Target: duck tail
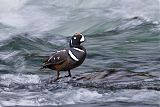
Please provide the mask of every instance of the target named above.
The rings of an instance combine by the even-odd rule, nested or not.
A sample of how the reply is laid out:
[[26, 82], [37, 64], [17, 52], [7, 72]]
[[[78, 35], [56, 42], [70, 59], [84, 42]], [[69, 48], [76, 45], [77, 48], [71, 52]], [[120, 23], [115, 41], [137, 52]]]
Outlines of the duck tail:
[[48, 67], [45, 65], [44, 65], [39, 69], [42, 70], [46, 68]]

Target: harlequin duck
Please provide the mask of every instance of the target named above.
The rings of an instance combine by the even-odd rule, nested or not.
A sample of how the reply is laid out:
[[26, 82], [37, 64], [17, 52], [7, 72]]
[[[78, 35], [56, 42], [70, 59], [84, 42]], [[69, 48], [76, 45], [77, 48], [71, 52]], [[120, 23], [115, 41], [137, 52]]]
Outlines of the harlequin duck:
[[54, 79], [54, 82], [58, 80], [59, 78], [60, 80], [60, 71], [68, 71], [68, 76], [64, 76], [67, 77], [71, 77], [71, 73], [70, 70], [79, 66], [82, 64], [86, 57], [86, 49], [80, 44], [85, 41], [85, 36], [78, 32], [74, 34], [71, 39], [69, 43], [69, 45], [70, 47], [66, 49], [58, 51], [54, 53], [48, 58], [44, 61], [42, 69], [43, 68], [48, 68], [54, 70], [58, 71], [57, 72], [57, 77], [58, 78]]

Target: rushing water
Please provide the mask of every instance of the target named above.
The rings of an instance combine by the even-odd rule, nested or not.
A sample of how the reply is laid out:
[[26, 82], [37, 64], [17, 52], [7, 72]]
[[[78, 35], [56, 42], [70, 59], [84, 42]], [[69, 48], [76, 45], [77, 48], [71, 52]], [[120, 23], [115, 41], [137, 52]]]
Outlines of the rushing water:
[[[96, 88], [92, 88], [76, 87], [63, 81], [56, 84], [46, 84], [46, 79], [56, 74], [51, 70], [45, 70], [46, 72], [39, 70], [43, 59], [54, 51], [68, 47], [68, 41], [73, 34], [78, 31], [85, 35], [87, 40], [83, 45], [87, 50], [87, 57], [84, 63], [79, 67], [73, 70], [72, 75], [85, 74], [92, 72], [108, 69], [122, 69], [128, 72], [133, 72], [144, 73], [155, 76], [157, 80], [160, 80], [160, 1], [158, 0], [88, 0], [9, 0], [0, 0], [0, 106], [45, 106], [50, 105], [62, 107], [82, 107], [86, 106], [91, 107], [100, 107], [104, 106], [115, 107], [159, 107], [160, 103], [160, 92], [157, 90], [152, 90], [142, 89], [138, 90], [134, 89], [123, 89], [114, 91]], [[64, 71], [61, 75], [65, 75]], [[113, 77], [109, 78], [112, 80]]]

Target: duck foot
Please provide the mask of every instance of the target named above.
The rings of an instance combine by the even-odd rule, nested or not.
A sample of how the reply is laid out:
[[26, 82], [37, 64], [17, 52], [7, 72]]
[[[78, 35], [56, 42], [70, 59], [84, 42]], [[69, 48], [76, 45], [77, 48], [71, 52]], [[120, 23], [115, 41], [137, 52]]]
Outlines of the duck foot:
[[66, 75], [63, 77], [72, 77], [70, 75]]
[[48, 84], [51, 84], [57, 81], [63, 77], [58, 77], [60, 78], [56, 78], [54, 79], [50, 78], [48, 81]]

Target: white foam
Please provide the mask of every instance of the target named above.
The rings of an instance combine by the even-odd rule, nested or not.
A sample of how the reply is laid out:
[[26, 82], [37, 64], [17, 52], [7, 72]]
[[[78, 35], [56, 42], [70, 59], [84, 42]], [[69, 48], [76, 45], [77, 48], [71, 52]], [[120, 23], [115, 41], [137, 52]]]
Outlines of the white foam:
[[31, 84], [31, 83], [35, 84], [40, 83], [40, 79], [38, 75], [32, 75], [18, 74], [20, 75], [16, 74], [4, 74], [0, 76], [1, 82], [0, 80], [0, 84], [3, 84], [8, 86], [13, 83], [26, 84]]
[[[5, 106], [13, 106], [17, 105], [22, 106], [37, 106], [52, 105], [56, 105], [54, 106], [61, 105], [71, 104], [82, 103], [88, 103], [97, 99], [101, 98], [103, 95], [95, 91], [91, 91], [86, 89], [81, 88], [79, 89], [72, 89], [64, 90], [57, 92], [51, 92], [47, 90], [45, 90], [42, 92], [18, 92], [17, 94], [13, 92], [1, 92], [4, 94], [10, 96], [14, 96], [14, 98], [11, 98], [9, 97], [10, 100], [8, 101], [1, 101], [1, 103]], [[15, 98], [17, 99], [14, 99]]]
[[[7, 101], [5, 100], [0, 102], [5, 106], [13, 106], [17, 105], [21, 106], [25, 105], [26, 106], [36, 106], [53, 105], [57, 106], [58, 105], [79, 104], [77, 103], [86, 103], [105, 102], [114, 102], [118, 101], [131, 102], [146, 102], [149, 104], [160, 104], [159, 101], [160, 92], [153, 90], [122, 90], [114, 92], [104, 93], [101, 94], [96, 91], [92, 91], [87, 89], [81, 88], [76, 89], [70, 88], [66, 89], [62, 89], [54, 91], [48, 91], [47, 89], [40, 92], [18, 92], [19, 93], [11, 92], [1, 92], [1, 94], [8, 95], [8, 98], [11, 99]], [[11, 95], [14, 98], [10, 98]]]
[[11, 26], [21, 27], [25, 25], [26, 25], [26, 23], [24, 19], [23, 20], [23, 16], [21, 16], [18, 12], [25, 4], [27, 1], [28, 0], [0, 0], [0, 22], [6, 25]]
[[41, 6], [37, 7], [33, 2], [33, 5], [27, 5], [27, 3], [31, 0], [0, 0], [0, 23], [3, 23], [1, 24], [6, 25], [11, 27], [16, 28], [17, 31], [33, 31], [38, 30], [39, 32], [41, 31], [45, 31], [49, 29], [51, 29], [56, 26], [57, 28], [57, 24], [56, 24], [60, 18], [59, 16], [51, 17], [50, 16], [47, 12], [42, 11]]
[[[86, 1], [78, 0], [71, 0], [71, 2], [68, 2], [68, 0], [47, 0], [43, 1], [27, 0], [1, 0], [0, 3], [0, 21], [3, 25], [7, 25], [12, 27], [19, 31], [33, 31], [40, 32], [52, 30], [52, 32], [59, 34], [67, 35], [71, 35], [79, 29], [80, 32], [83, 32], [87, 30], [88, 33], [94, 33], [93, 26], [102, 25], [100, 24], [106, 23], [108, 19], [112, 19], [110, 20], [116, 19], [131, 18], [136, 16], [139, 17], [145, 18], [149, 20], [153, 20], [155, 22], [159, 22], [159, 16], [158, 18], [159, 8], [159, 0], [155, 0], [153, 3], [151, 0], [145, 2], [138, 0], [129, 0], [131, 1], [125, 0], [100, 0], [102, 1], [96, 0], [90, 2], [90, 0], [84, 0]], [[112, 29], [112, 27], [108, 27], [106, 26], [108, 31], [108, 29]], [[83, 9], [80, 12], [79, 9]], [[125, 28], [129, 25], [125, 26], [127, 25], [124, 26]], [[93, 29], [89, 31], [88, 30], [88, 29]]]
[[62, 101], [58, 103], [60, 104], [62, 105], [67, 104], [68, 104], [83, 103], [93, 101], [97, 99], [102, 97], [103, 95], [98, 93], [97, 91], [92, 91], [85, 89], [81, 88], [77, 90], [69, 90], [65, 92], [60, 92], [55, 94], [56, 98], [59, 98], [60, 97]]
[[152, 104], [160, 104], [158, 98], [159, 100], [160, 93], [159, 91], [151, 90], [141, 89], [143, 90], [123, 90], [115, 92], [113, 92], [105, 94], [105, 98], [102, 98], [104, 99], [100, 101], [108, 101], [106, 102], [111, 101], [117, 101], [132, 102], [146, 102]]
[[6, 11], [10, 11], [17, 10], [24, 6], [24, 4], [28, 1], [26, 0], [0, 0], [0, 12], [4, 11], [2, 12]]

